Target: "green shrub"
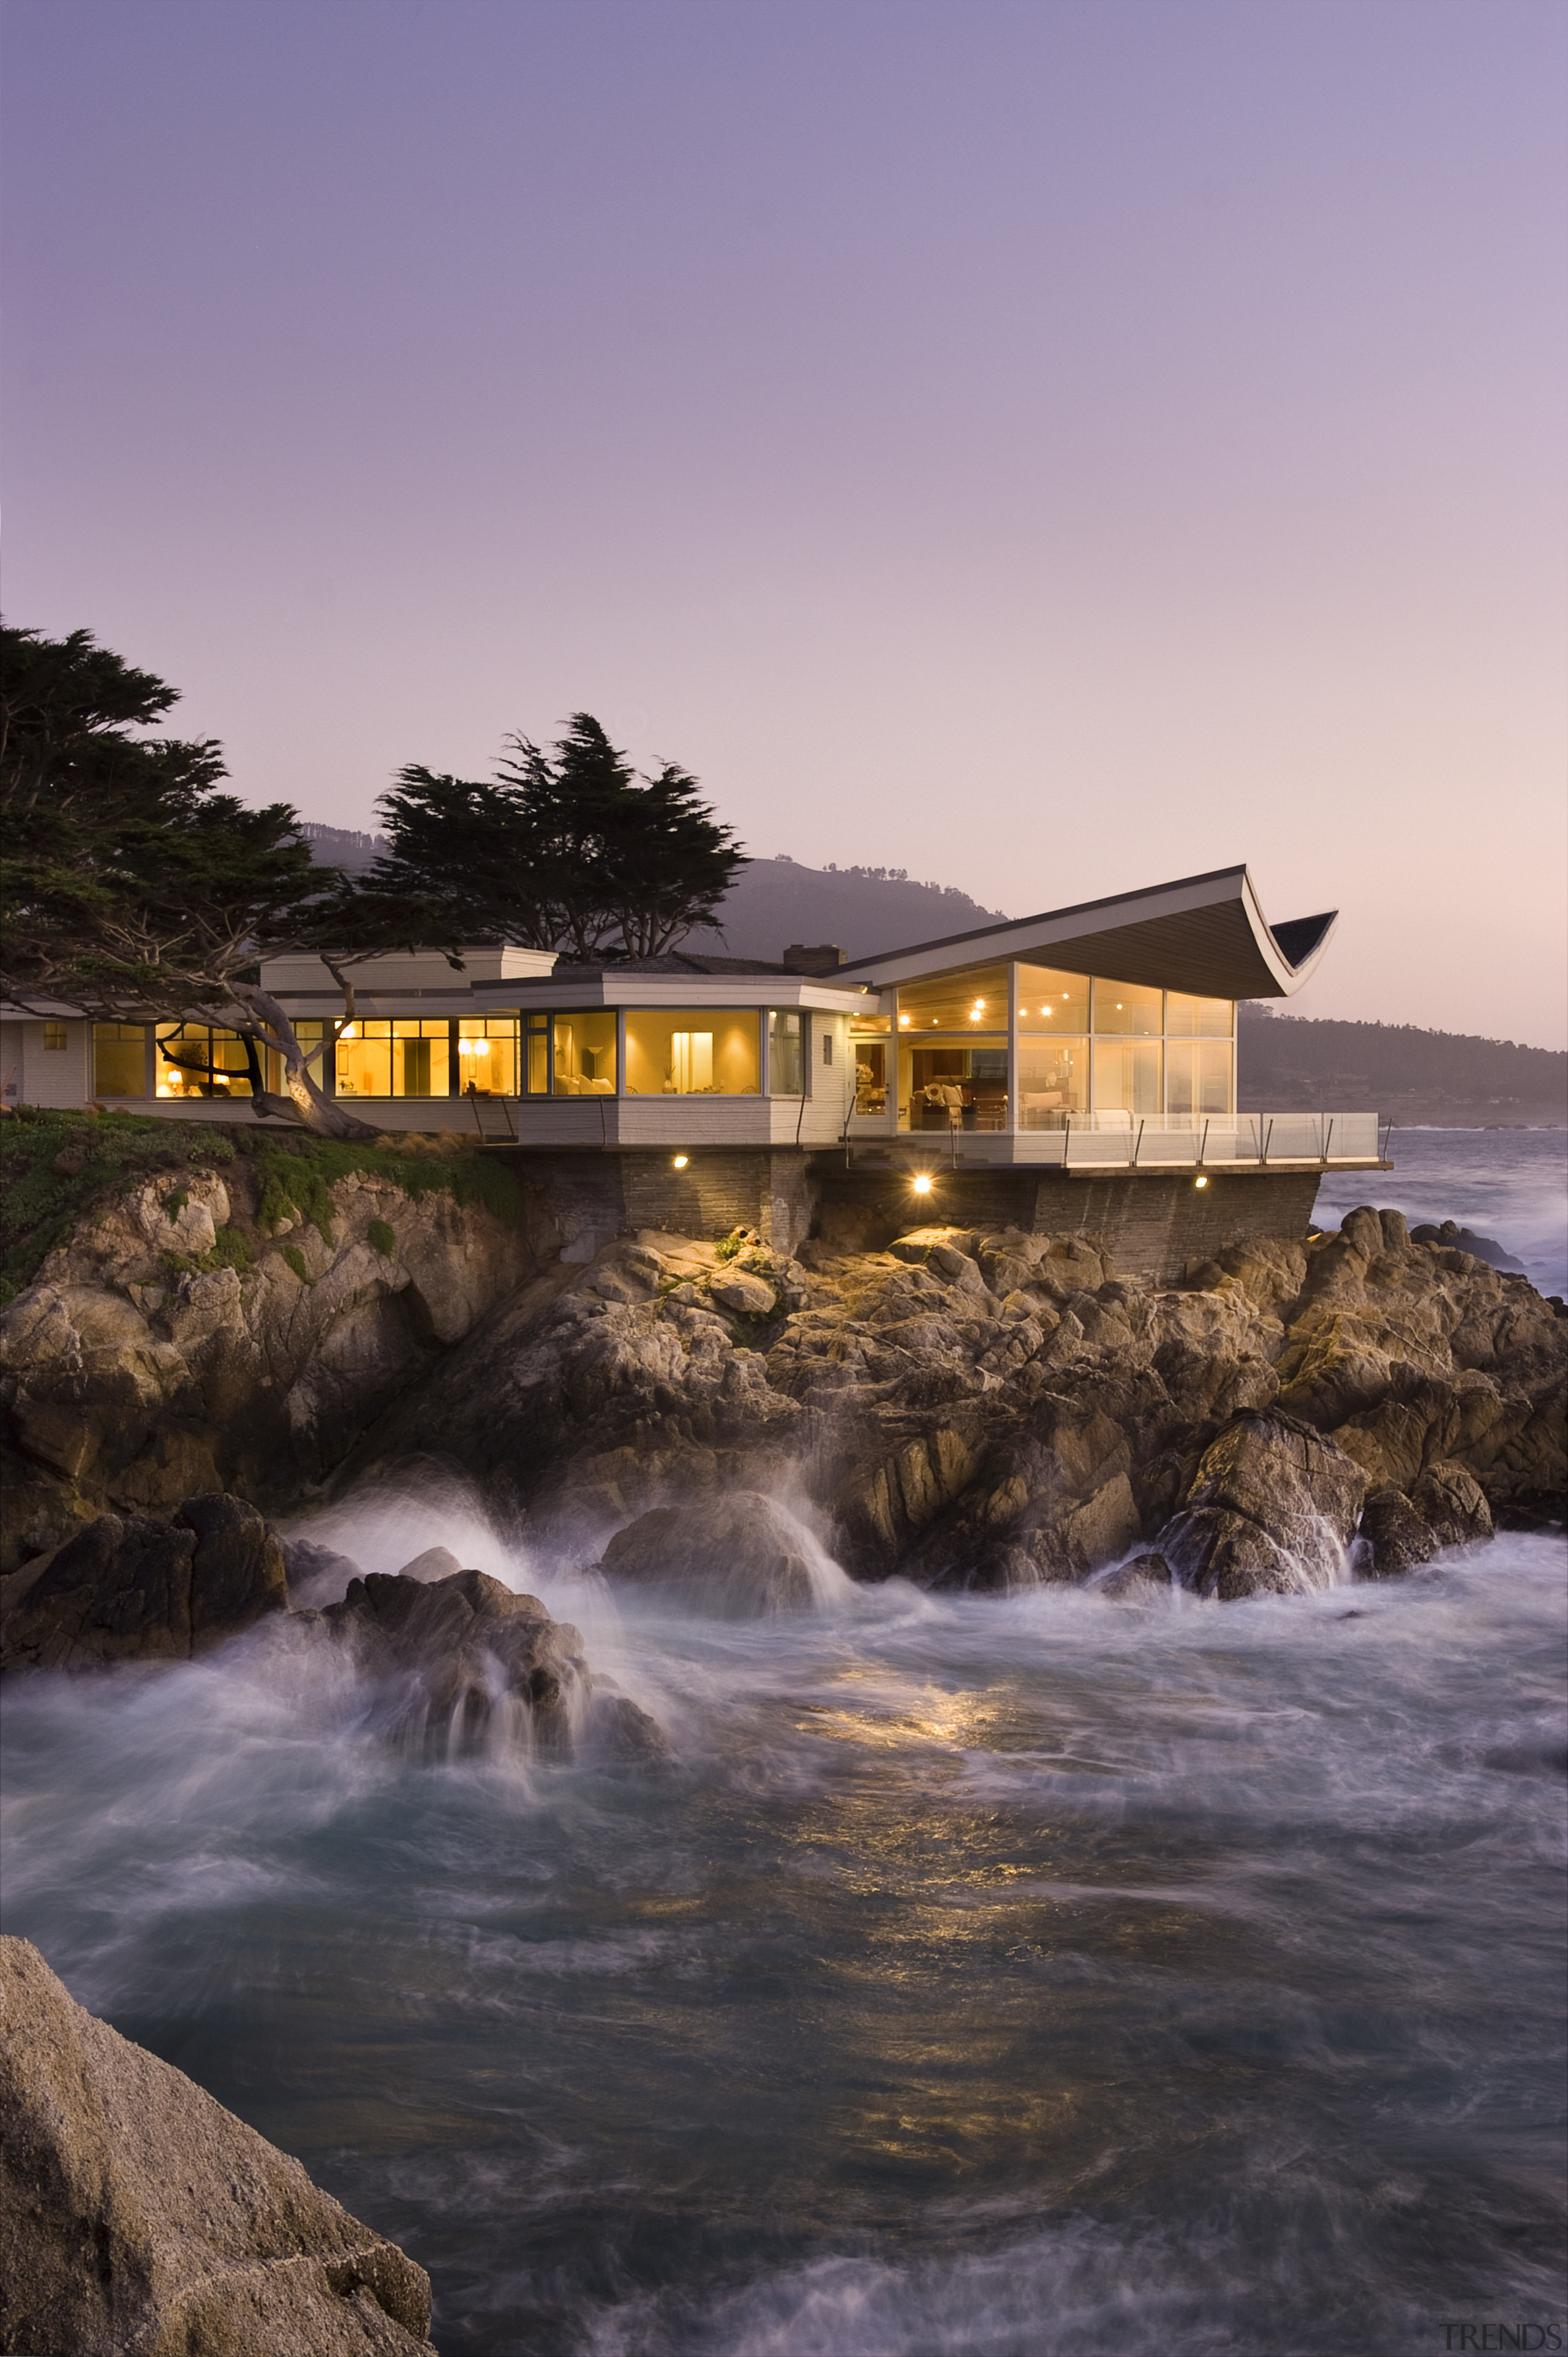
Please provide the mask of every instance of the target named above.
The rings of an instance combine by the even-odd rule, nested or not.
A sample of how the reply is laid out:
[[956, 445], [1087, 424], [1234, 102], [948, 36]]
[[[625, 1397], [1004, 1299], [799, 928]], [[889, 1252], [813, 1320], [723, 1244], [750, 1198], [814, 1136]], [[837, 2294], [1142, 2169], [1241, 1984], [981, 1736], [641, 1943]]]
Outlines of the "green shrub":
[[170, 1223], [177, 1223], [180, 1214], [190, 1200], [188, 1189], [181, 1188], [176, 1189], [165, 1200], [164, 1208], [166, 1216]]
[[249, 1241], [242, 1231], [231, 1226], [225, 1226], [218, 1231], [213, 1250], [203, 1257], [214, 1267], [230, 1267], [242, 1274], [249, 1270], [253, 1265], [253, 1257]]
[[281, 1246], [281, 1256], [299, 1281], [306, 1286], [312, 1283], [304, 1254], [298, 1246], [289, 1243]]
[[396, 1234], [389, 1222], [378, 1217], [370, 1222], [367, 1232], [368, 1241], [378, 1253], [389, 1258], [394, 1257], [396, 1251]]

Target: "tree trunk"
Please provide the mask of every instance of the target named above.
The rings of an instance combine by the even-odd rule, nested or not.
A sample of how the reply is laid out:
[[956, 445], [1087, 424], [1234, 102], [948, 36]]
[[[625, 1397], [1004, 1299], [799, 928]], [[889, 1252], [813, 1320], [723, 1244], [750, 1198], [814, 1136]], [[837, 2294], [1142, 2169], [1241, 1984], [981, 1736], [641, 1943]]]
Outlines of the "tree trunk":
[[[236, 1002], [257, 1031], [283, 1060], [285, 1095], [263, 1092], [252, 1099], [260, 1117], [278, 1117], [294, 1122], [317, 1135], [371, 1143], [381, 1133], [342, 1109], [322, 1091], [311, 1074], [308, 1060], [296, 1038], [291, 1021], [276, 999], [254, 985], [231, 985]], [[320, 1053], [333, 1052], [338, 1027], [334, 1026]]]

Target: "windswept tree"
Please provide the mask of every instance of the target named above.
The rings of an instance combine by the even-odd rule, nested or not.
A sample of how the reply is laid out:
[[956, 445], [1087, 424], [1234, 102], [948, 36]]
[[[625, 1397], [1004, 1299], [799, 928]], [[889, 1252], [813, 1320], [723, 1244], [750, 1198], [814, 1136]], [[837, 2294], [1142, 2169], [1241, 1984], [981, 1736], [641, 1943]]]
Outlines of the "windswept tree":
[[494, 782], [473, 782], [410, 765], [378, 805], [392, 847], [366, 878], [368, 890], [439, 902], [445, 917], [444, 940], [498, 941], [561, 951], [575, 958], [656, 956], [675, 947], [696, 927], [711, 924], [746, 858], [731, 830], [717, 822], [689, 772], [667, 761], [653, 777], [640, 779], [591, 714], [578, 713], [550, 755], [526, 737], [513, 737]]
[[[177, 700], [177, 690], [98, 645], [85, 630], [55, 641], [34, 630], [5, 627], [0, 638], [0, 986], [21, 1006], [63, 1001], [93, 1019], [214, 1024], [235, 1030], [247, 1046], [256, 1112], [281, 1114], [332, 1135], [373, 1134], [326, 1095], [312, 1067], [332, 1049], [340, 1024], [328, 1025], [321, 1043], [304, 1048], [285, 1009], [258, 979], [262, 957], [302, 952], [318, 954], [345, 992], [344, 1022], [353, 1018], [352, 966], [368, 954], [418, 939], [442, 942], [440, 909], [414, 897], [381, 893], [367, 903], [337, 869], [316, 866], [288, 803], [252, 810], [217, 788], [226, 772], [216, 743], [149, 736]], [[274, 1052], [285, 1074], [282, 1096], [264, 1091], [261, 1051]]]

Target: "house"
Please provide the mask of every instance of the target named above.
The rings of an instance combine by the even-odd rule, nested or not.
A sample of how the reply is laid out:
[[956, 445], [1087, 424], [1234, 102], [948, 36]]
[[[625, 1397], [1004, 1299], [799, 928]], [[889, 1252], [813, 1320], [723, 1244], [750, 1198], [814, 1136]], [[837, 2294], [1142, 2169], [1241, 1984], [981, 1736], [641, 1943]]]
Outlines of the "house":
[[[328, 1054], [325, 1087], [381, 1129], [464, 1130], [520, 1153], [540, 1184], [600, 1206], [590, 1228], [742, 1221], [794, 1243], [826, 1198], [906, 1214], [912, 1196], [950, 1216], [1154, 1235], [1128, 1251], [1165, 1266], [1181, 1242], [1305, 1226], [1322, 1170], [1380, 1165], [1375, 1112], [1236, 1113], [1236, 1003], [1292, 996], [1320, 963], [1336, 921], [1330, 913], [1269, 927], [1243, 866], [845, 962], [835, 949], [790, 948], [777, 963], [685, 953], [587, 964], [508, 945], [468, 951], [459, 970], [437, 952], [379, 957], [355, 969], [356, 1013]], [[11, 1102], [81, 1103], [231, 1121], [253, 1087], [251, 1056], [234, 1033], [203, 1025], [86, 1024], [63, 1007], [5, 1024], [4, 1086]], [[342, 995], [317, 958], [270, 960], [262, 974], [308, 1045], [342, 1019]]]

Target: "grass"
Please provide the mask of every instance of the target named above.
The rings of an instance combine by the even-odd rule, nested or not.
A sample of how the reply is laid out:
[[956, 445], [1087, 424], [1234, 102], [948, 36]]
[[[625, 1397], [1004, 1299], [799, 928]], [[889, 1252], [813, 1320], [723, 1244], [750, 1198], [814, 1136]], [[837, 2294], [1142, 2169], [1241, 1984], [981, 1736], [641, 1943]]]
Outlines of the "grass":
[[[30, 1285], [48, 1254], [120, 1196], [158, 1174], [217, 1168], [242, 1160], [254, 1172], [259, 1229], [266, 1235], [285, 1219], [316, 1226], [325, 1242], [332, 1242], [330, 1187], [351, 1173], [372, 1175], [392, 1181], [412, 1200], [444, 1191], [460, 1204], [478, 1203], [509, 1225], [521, 1217], [516, 1181], [498, 1161], [467, 1150], [435, 1151], [420, 1142], [362, 1146], [274, 1126], [200, 1124], [115, 1113], [100, 1115], [26, 1108], [0, 1121], [0, 1307]], [[241, 1228], [225, 1227], [210, 1252], [197, 1258], [166, 1255], [193, 1269], [251, 1265], [252, 1244]], [[168, 1198], [173, 1220], [189, 1193], [177, 1185]]]
[[386, 1257], [394, 1257], [396, 1250], [395, 1232], [388, 1222], [379, 1218], [371, 1220], [367, 1232], [368, 1241], [376, 1251]]

